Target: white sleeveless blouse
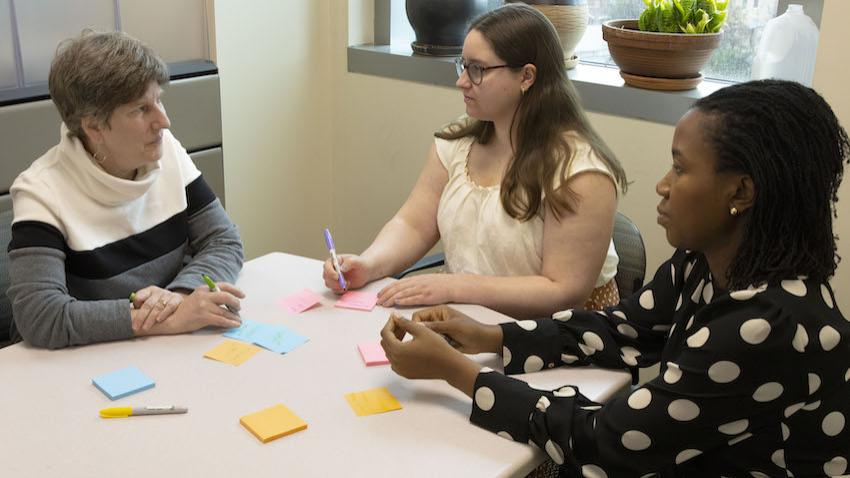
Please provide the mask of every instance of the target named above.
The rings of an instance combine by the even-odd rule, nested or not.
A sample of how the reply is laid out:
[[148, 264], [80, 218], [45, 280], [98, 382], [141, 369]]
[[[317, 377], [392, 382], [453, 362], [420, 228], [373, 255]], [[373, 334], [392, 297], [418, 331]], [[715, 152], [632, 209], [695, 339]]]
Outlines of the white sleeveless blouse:
[[[448, 174], [449, 178], [440, 198], [437, 220], [446, 260], [446, 268], [449, 272], [497, 276], [517, 276], [540, 275], [542, 271], [543, 225], [543, 209], [531, 220], [522, 222], [509, 216], [502, 206], [499, 185], [484, 187], [477, 185], [468, 177], [467, 160], [474, 138], [465, 137], [455, 140], [435, 139], [437, 153]], [[606, 164], [595, 154], [588, 143], [575, 134], [569, 132], [568, 137], [573, 154], [567, 178], [586, 171], [597, 171], [614, 178]], [[606, 258], [596, 284], [597, 288], [615, 277], [618, 258], [612, 242], [610, 241]]]

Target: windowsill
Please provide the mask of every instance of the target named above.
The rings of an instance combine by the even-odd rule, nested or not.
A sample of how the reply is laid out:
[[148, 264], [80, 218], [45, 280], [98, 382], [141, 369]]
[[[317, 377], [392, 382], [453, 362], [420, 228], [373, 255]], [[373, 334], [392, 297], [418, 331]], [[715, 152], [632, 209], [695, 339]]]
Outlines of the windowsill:
[[[696, 89], [679, 92], [655, 91], [626, 86], [620, 77], [618, 69], [599, 65], [581, 63], [567, 73], [578, 91], [585, 109], [595, 112], [673, 125], [690, 107], [694, 101], [728, 85], [728, 83], [704, 80]], [[449, 87], [454, 87], [457, 77], [452, 57], [432, 57], [413, 54], [409, 46], [383, 45], [353, 45], [348, 47], [348, 72], [359, 73]]]

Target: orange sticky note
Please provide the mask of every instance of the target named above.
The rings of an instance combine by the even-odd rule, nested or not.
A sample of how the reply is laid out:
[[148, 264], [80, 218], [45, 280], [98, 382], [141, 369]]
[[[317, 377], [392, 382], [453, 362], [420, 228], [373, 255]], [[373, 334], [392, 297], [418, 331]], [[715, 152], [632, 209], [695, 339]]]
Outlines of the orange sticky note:
[[230, 340], [225, 340], [217, 346], [205, 353], [203, 357], [238, 366], [252, 357], [262, 349], [250, 344], [242, 342]]
[[244, 416], [240, 418], [240, 423], [262, 442], [266, 443], [275, 439], [307, 429], [307, 423], [282, 404], [278, 404], [269, 408]]
[[358, 416], [364, 416], [392, 411], [399, 410], [403, 408], [396, 398], [384, 387], [380, 387], [359, 392], [347, 393], [345, 397], [351, 407]]

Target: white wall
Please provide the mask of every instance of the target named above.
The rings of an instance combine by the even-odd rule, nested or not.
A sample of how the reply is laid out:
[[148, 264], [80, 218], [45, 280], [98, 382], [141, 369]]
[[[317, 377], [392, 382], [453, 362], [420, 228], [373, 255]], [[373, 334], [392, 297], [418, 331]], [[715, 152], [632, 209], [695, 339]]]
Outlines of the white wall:
[[330, 123], [332, 90], [329, 53], [330, 11], [328, 1], [230, 0], [215, 0], [215, 17], [217, 57], [221, 80], [225, 180], [228, 212], [240, 228], [248, 257], [255, 257], [271, 251], [286, 251], [304, 255], [319, 256], [324, 249], [322, 230], [330, 221], [331, 200], [330, 187], [332, 136]]
[[[332, 225], [339, 250], [359, 252], [368, 245], [376, 232], [404, 200], [420, 170], [434, 130], [463, 111], [462, 99], [454, 89], [347, 73], [346, 45], [371, 40], [373, 0], [318, 2], [263, 2], [239, 3], [234, 0], [217, 0], [215, 5], [219, 64], [222, 71], [225, 159], [229, 210], [241, 228], [251, 256], [274, 249], [321, 257], [326, 254], [317, 236], [325, 221]], [[656, 222], [654, 185], [670, 165], [669, 150], [673, 130], [671, 126], [599, 114], [590, 114], [593, 123], [622, 161], [632, 184], [620, 208], [638, 224], [647, 244], [649, 273], [672, 252]], [[848, 69], [844, 47], [850, 38], [840, 19], [850, 17], [850, 1], [827, 0], [814, 83], [850, 127], [850, 100], [846, 91]], [[843, 219], [836, 233], [844, 238], [839, 251], [850, 263], [850, 199], [838, 206]], [[844, 263], [834, 282], [843, 310], [850, 311], [850, 297], [839, 292], [850, 290], [850, 265]], [[301, 123], [306, 115], [309, 125], [290, 135], [290, 127]], [[306, 57], [326, 58], [329, 64], [303, 63]], [[255, 30], [262, 26], [279, 29], [262, 37]], [[308, 70], [292, 71], [278, 63], [303, 66]], [[298, 47], [286, 41], [293, 37], [302, 40]], [[240, 25], [254, 25], [247, 34]], [[313, 37], [319, 44], [304, 42]], [[845, 197], [850, 185], [841, 188]], [[325, 71], [326, 77], [313, 76]], [[322, 100], [310, 95], [323, 94]]]
[[[846, 49], [850, 41], [850, 31], [848, 31], [846, 19], [850, 17], [850, 2], [843, 0], [826, 0], [821, 23], [821, 30], [813, 87], [822, 94], [831, 105], [846, 129], [850, 130], [850, 92], [848, 92], [848, 77], [850, 77], [850, 65]], [[844, 258], [832, 283], [833, 288], [838, 298], [838, 302], [846, 317], [850, 317], [850, 166], [845, 166], [845, 177], [839, 193], [838, 214], [834, 232], [839, 236], [839, 254]]]

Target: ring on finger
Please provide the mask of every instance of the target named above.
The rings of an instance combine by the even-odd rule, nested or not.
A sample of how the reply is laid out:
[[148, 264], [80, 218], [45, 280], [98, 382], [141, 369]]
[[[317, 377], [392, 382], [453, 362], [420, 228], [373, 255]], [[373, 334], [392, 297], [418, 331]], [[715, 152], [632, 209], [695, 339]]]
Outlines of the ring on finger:
[[159, 303], [163, 308], [167, 306], [168, 304], [168, 300], [165, 298], [161, 298], [159, 301]]

